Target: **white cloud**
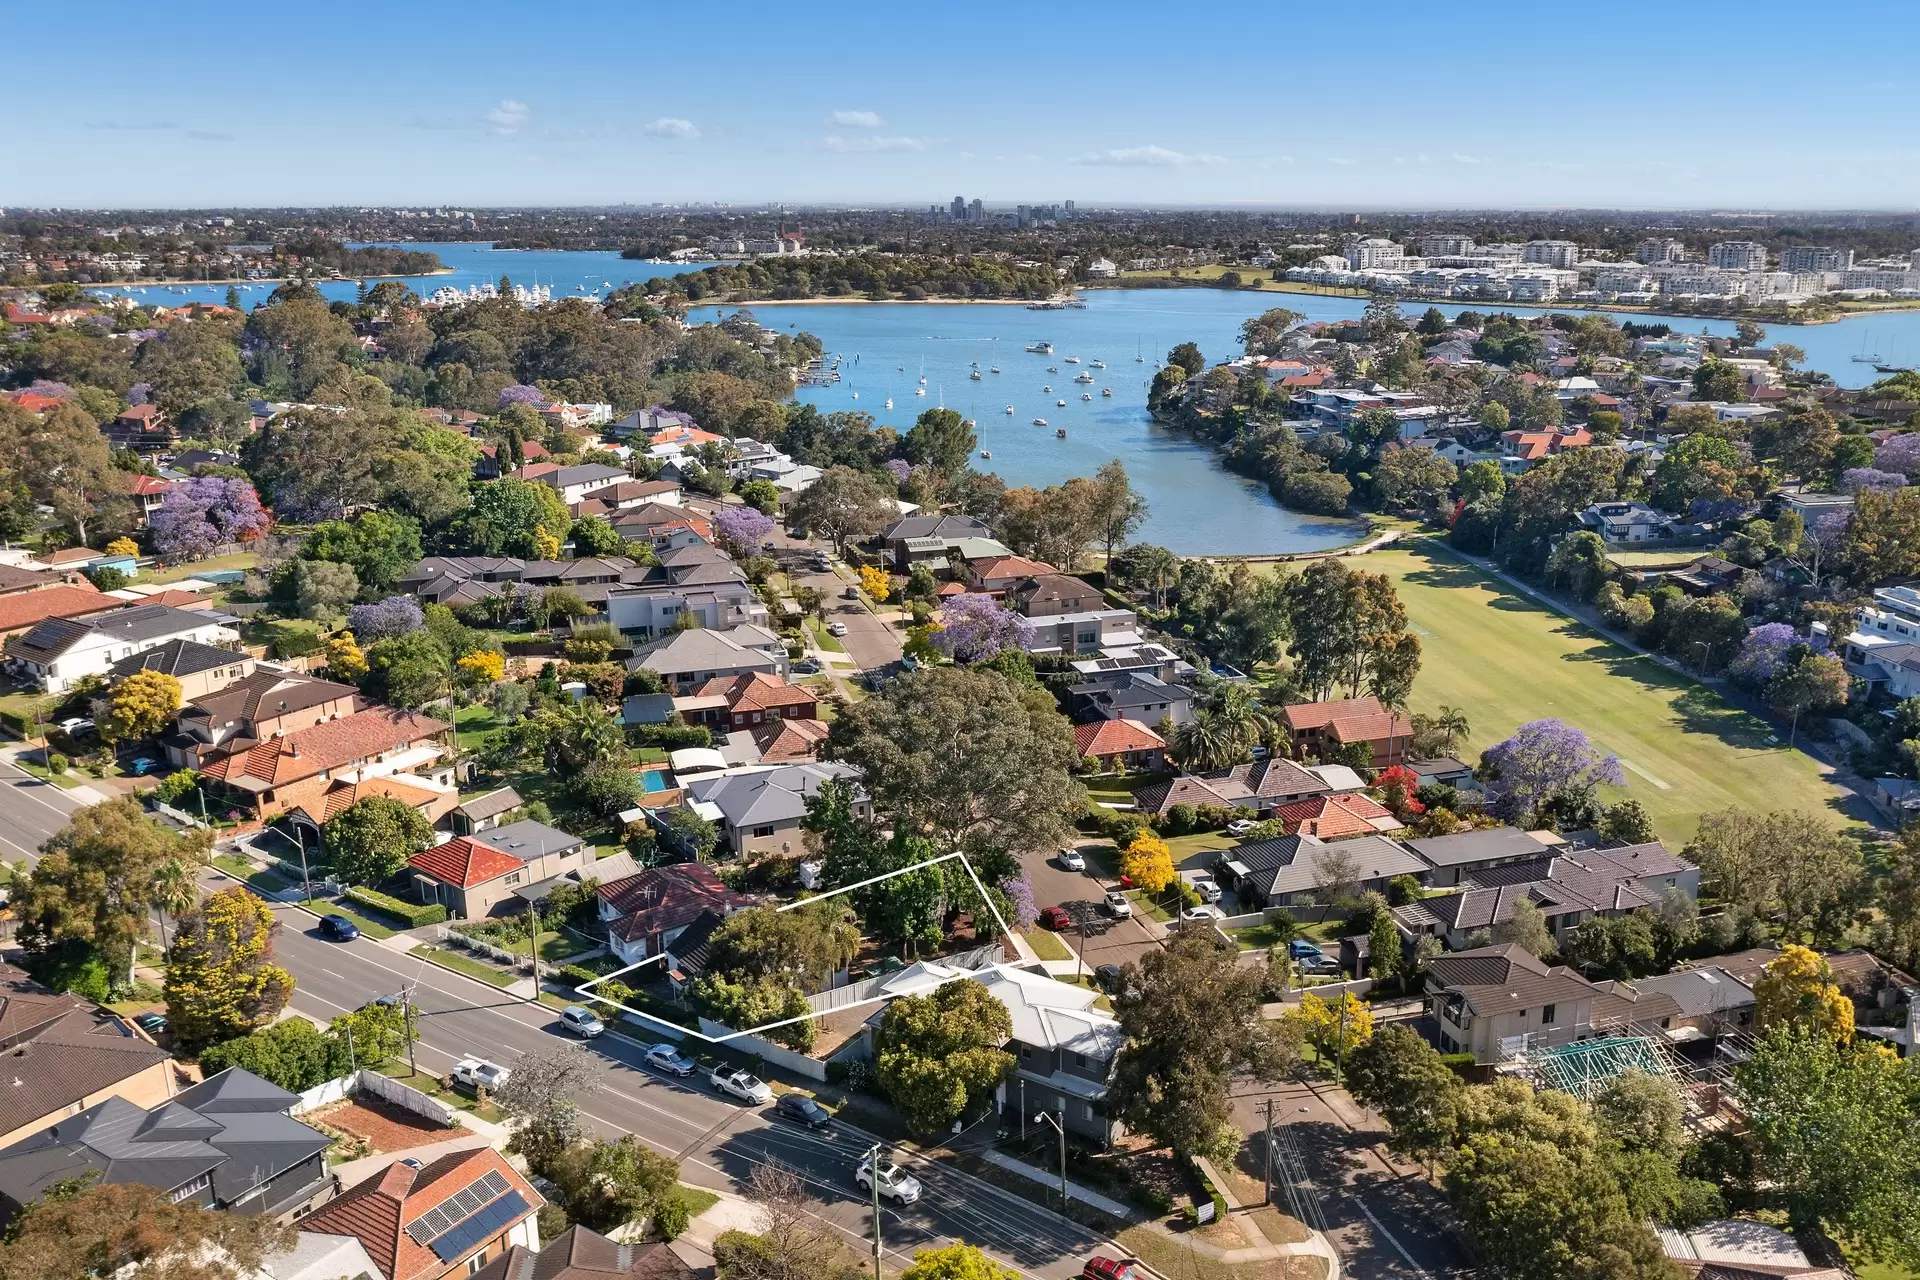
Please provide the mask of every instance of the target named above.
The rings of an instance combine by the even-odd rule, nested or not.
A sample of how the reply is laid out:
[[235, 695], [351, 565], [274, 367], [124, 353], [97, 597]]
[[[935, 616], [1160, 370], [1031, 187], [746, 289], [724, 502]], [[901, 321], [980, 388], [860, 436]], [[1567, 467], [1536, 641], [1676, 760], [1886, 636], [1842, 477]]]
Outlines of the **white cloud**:
[[650, 136], [689, 140], [701, 137], [701, 132], [693, 122], [684, 118], [662, 117], [654, 120], [643, 127], [643, 132]]
[[1328, 158], [1328, 163], [1343, 167], [1351, 167], [1357, 165], [1358, 161], [1352, 157], [1334, 156]]
[[926, 151], [933, 145], [935, 140], [927, 137], [891, 136], [846, 137], [838, 135], [827, 135], [819, 144], [823, 149], [841, 154], [883, 152]]
[[832, 127], [844, 128], [877, 129], [883, 126], [885, 122], [877, 112], [862, 110], [836, 110], [828, 117], [826, 123]]
[[1190, 165], [1209, 165], [1226, 163], [1226, 157], [1210, 154], [1188, 154], [1155, 145], [1113, 149], [1082, 154], [1071, 158], [1068, 162], [1073, 165], [1107, 167], [1182, 167]]
[[528, 104], [512, 99], [503, 99], [498, 106], [488, 112], [485, 118], [490, 132], [497, 136], [511, 136], [522, 132], [530, 117], [531, 110]]
[[1479, 165], [1485, 162], [1482, 158], [1460, 153], [1453, 153], [1451, 157], [1455, 162], [1466, 165]]

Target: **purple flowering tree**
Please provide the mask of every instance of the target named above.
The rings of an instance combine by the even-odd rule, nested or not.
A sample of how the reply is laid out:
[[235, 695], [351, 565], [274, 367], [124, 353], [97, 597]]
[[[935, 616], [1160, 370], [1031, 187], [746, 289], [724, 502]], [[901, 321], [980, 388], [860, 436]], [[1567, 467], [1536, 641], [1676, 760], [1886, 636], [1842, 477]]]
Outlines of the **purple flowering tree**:
[[775, 527], [775, 521], [752, 506], [741, 505], [722, 508], [714, 518], [715, 533], [735, 555], [746, 555], [758, 551]]
[[1849, 494], [1857, 495], [1864, 490], [1890, 490], [1905, 487], [1908, 481], [1908, 475], [1898, 471], [1889, 471], [1872, 468], [1851, 468], [1844, 471], [1841, 478], [1842, 488]]
[[202, 560], [223, 544], [258, 540], [272, 527], [272, 517], [263, 507], [253, 486], [245, 481], [211, 476], [182, 481], [169, 491], [149, 522], [154, 552], [168, 561]]
[[139, 405], [149, 403], [152, 398], [152, 384], [148, 382], [137, 382], [130, 387], [128, 393], [128, 401], [130, 405]]
[[532, 408], [539, 408], [547, 403], [543, 394], [535, 387], [524, 384], [514, 384], [503, 388], [499, 393], [499, 406], [504, 408], [515, 403]]
[[940, 609], [938, 617], [940, 628], [931, 639], [939, 649], [961, 663], [971, 664], [990, 660], [1009, 648], [1019, 648], [1031, 629], [1026, 618], [1001, 606], [990, 596], [983, 593], [967, 593], [950, 598]]
[[1039, 912], [1032, 887], [1025, 872], [1002, 880], [996, 886], [1005, 896], [1011, 908], [1011, 915], [1008, 922], [1016, 931], [1025, 932], [1031, 929], [1038, 920]]
[[904, 484], [912, 473], [912, 466], [903, 459], [888, 459], [883, 465], [884, 469], [890, 474], [897, 484]]
[[38, 379], [28, 385], [24, 390], [28, 394], [61, 399], [70, 399], [74, 393], [72, 387], [65, 382], [45, 379]]
[[1524, 724], [1508, 739], [1485, 751], [1483, 759], [1498, 775], [1485, 786], [1490, 810], [1505, 821], [1518, 822], [1532, 815], [1555, 796], [1604, 784], [1623, 788], [1627, 782], [1618, 757], [1599, 753], [1584, 732], [1557, 719], [1543, 719]]
[[1728, 668], [1729, 674], [1740, 683], [1756, 686], [1765, 684], [1777, 672], [1789, 648], [1803, 641], [1793, 626], [1783, 623], [1768, 623], [1750, 630], [1738, 654]]
[[407, 634], [420, 629], [424, 624], [423, 612], [418, 603], [407, 596], [391, 596], [373, 604], [355, 605], [348, 610], [347, 626], [361, 645], [369, 645], [384, 639]]
[[1880, 471], [1898, 472], [1910, 479], [1920, 474], [1920, 434], [1908, 433], [1891, 437], [1877, 448], [1874, 465]]

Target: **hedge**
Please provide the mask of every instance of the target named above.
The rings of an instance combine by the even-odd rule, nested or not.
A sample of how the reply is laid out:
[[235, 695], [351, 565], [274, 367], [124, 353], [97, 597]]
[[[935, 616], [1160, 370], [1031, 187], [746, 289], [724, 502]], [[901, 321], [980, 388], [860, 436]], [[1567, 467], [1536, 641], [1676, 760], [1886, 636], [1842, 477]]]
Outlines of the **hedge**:
[[712, 736], [706, 727], [694, 725], [658, 724], [633, 726], [629, 730], [629, 741], [632, 746], [657, 747], [671, 750], [689, 748], [703, 748], [712, 746]]
[[346, 889], [342, 896], [348, 901], [403, 920], [409, 928], [441, 923], [449, 919], [446, 907], [440, 904], [424, 905], [413, 904], [371, 889], [356, 886]]

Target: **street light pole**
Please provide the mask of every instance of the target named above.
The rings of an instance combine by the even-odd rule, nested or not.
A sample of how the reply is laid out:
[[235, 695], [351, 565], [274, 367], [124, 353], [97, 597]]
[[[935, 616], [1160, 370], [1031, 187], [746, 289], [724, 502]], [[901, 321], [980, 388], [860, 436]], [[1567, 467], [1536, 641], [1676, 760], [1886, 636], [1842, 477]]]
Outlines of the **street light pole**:
[[1264, 1203], [1271, 1203], [1273, 1151], [1273, 1115], [1274, 1105], [1273, 1100], [1270, 1096], [1265, 1103], [1266, 1121], [1263, 1154], [1263, 1163]]
[[1068, 1188], [1064, 1098], [1063, 1096], [1058, 1120], [1053, 1114], [1043, 1111], [1039, 1113], [1040, 1117], [1055, 1127], [1058, 1135], [1060, 1163], [1060, 1186], [1062, 1197], [1062, 1214], [1066, 1212], [1068, 1204]]
[[297, 820], [292, 824], [300, 850], [303, 874], [305, 903], [310, 905], [312, 899], [310, 875], [307, 856], [304, 844], [304, 832]]
[[875, 1280], [882, 1280], [882, 1257], [880, 1187], [880, 1160], [881, 1144], [875, 1143], [866, 1154], [870, 1176], [873, 1240], [873, 1260]]

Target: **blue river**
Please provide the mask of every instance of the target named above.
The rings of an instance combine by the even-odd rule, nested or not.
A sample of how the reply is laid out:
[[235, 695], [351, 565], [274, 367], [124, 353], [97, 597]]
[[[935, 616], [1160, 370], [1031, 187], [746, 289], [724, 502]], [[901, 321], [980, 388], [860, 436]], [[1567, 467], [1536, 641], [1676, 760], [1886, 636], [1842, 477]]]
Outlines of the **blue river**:
[[[993, 456], [975, 462], [1013, 484], [1052, 485], [1120, 458], [1150, 507], [1139, 537], [1188, 555], [1286, 553], [1326, 549], [1355, 539], [1357, 523], [1286, 512], [1262, 487], [1223, 470], [1208, 448], [1152, 422], [1143, 407], [1156, 360], [1179, 341], [1196, 341], [1211, 362], [1238, 353], [1237, 329], [1245, 319], [1269, 307], [1286, 307], [1314, 321], [1358, 317], [1365, 299], [1204, 289], [1088, 290], [1084, 310], [1036, 312], [1001, 303], [806, 303], [745, 307], [769, 327], [815, 333], [841, 361], [842, 381], [832, 386], [802, 388], [798, 396], [826, 411], [858, 409], [904, 432], [923, 409], [944, 404], [976, 420], [981, 449]], [[463, 289], [506, 276], [519, 285], [545, 284], [556, 298], [601, 296], [628, 283], [700, 269], [626, 260], [610, 252], [496, 250], [486, 243], [407, 245], [437, 253], [452, 273], [407, 280], [424, 295], [445, 284]], [[1857, 317], [1834, 325], [1774, 327], [1769, 336], [1807, 351], [1806, 367], [1827, 373], [1841, 386], [1862, 387], [1882, 375], [1854, 357], [1869, 353], [1897, 363], [1920, 363], [1920, 310]], [[225, 300], [226, 285], [113, 289], [149, 306]], [[1615, 315], [1615, 319], [1666, 322], [1679, 331], [1731, 334], [1732, 322], [1694, 317]], [[275, 285], [241, 286], [242, 303], [249, 308], [267, 300]], [[352, 300], [358, 286], [349, 280], [320, 286], [328, 298]], [[697, 322], [742, 308], [697, 308], [690, 318]], [[1027, 353], [1026, 345], [1051, 341], [1052, 356]], [[1537, 310], [1481, 304], [1475, 310]], [[1426, 303], [1408, 303], [1410, 315], [1425, 310]]]

